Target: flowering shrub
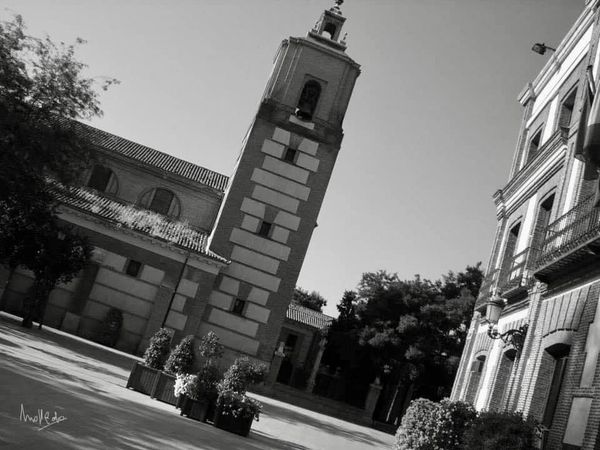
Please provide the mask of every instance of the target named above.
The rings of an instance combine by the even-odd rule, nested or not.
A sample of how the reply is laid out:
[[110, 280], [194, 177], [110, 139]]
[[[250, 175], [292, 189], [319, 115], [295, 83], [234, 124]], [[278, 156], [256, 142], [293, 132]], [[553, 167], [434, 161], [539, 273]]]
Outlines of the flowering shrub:
[[232, 415], [235, 417], [253, 417], [258, 420], [262, 405], [257, 401], [251, 398], [246, 395], [247, 388], [251, 385], [264, 381], [267, 371], [266, 365], [250, 361], [246, 356], [235, 360], [234, 362], [225, 373], [222, 380], [217, 386], [218, 396], [217, 405], [221, 410], [224, 415]]
[[198, 375], [178, 374], [175, 381], [174, 390], [175, 396], [178, 397], [184, 395], [197, 401], [196, 393], [198, 389]]
[[258, 421], [260, 412], [262, 408], [262, 404], [256, 400], [249, 397], [244, 393], [241, 393], [231, 390], [220, 391], [216, 406], [220, 407], [224, 415], [231, 415], [236, 418], [247, 418], [252, 417]]
[[524, 419], [520, 413], [495, 412], [482, 412], [466, 432], [464, 438], [465, 448], [477, 450], [481, 449], [490, 450], [502, 450], [506, 449], [517, 450], [527, 450], [534, 449], [533, 443], [535, 428], [535, 423], [531, 418]]
[[164, 368], [165, 372], [173, 374], [186, 374], [191, 372], [194, 362], [194, 349], [193, 351], [194, 336], [190, 335], [185, 337], [171, 353], [166, 362]]
[[442, 448], [449, 450], [458, 450], [464, 448], [463, 444], [465, 431], [471, 427], [477, 416], [477, 412], [470, 403], [462, 402], [453, 402], [448, 399], [444, 399], [440, 402], [441, 408], [441, 420], [436, 438], [436, 444]]
[[445, 399], [438, 403], [425, 399], [419, 399], [412, 402], [405, 414], [400, 427], [397, 432], [395, 450], [458, 450], [463, 448], [463, 439], [465, 431], [473, 422], [477, 415], [475, 409], [469, 404], [461, 402], [455, 402]]
[[144, 354], [144, 364], [148, 367], [155, 369], [162, 370], [163, 368], [169, 352], [171, 340], [171, 336], [170, 332], [163, 328], [160, 328], [153, 336], [150, 340], [149, 345]]

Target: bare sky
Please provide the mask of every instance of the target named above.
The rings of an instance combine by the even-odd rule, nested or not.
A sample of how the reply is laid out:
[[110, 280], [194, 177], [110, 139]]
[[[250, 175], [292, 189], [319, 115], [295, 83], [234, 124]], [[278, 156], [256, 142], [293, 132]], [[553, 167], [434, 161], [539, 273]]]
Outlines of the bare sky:
[[[529, 51], [535, 41], [557, 44], [584, 8], [584, 0], [347, 0], [341, 7], [347, 19], [348, 53], [363, 66], [344, 124], [345, 138], [298, 284], [304, 288], [319, 291], [328, 299], [327, 313], [337, 315], [335, 307], [345, 289], [354, 289], [363, 272], [385, 269], [408, 279], [418, 273], [430, 279], [488, 258], [495, 229], [495, 213], [491, 195], [506, 182], [522, 112], [516, 96], [548, 59]], [[0, 16], [22, 14], [32, 35], [49, 34], [54, 40], [72, 42], [78, 36], [89, 41], [78, 54], [90, 66], [89, 75], [116, 77], [122, 82], [101, 97], [105, 116], [93, 122], [95, 126], [230, 176], [244, 135], [257, 108], [279, 41], [288, 36], [304, 36], [331, 0], [0, 0]]]

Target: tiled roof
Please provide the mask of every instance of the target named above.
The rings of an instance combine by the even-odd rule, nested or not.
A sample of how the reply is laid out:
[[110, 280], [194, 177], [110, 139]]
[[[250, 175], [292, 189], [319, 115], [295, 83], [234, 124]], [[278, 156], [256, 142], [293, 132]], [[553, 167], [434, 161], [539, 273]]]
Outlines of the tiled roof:
[[58, 200], [70, 207], [101, 218], [112, 223], [117, 228], [127, 228], [174, 245], [183, 249], [206, 256], [221, 262], [228, 262], [226, 259], [209, 250], [207, 246], [208, 234], [190, 227], [187, 223], [170, 219], [160, 214], [129, 204], [119, 202], [83, 188], [55, 185], [51, 188]]
[[313, 328], [322, 329], [330, 325], [333, 320], [333, 318], [317, 311], [304, 307], [296, 303], [292, 302], [289, 306], [286, 313], [286, 318], [289, 320], [313, 327]]
[[224, 191], [228, 182], [228, 177], [192, 163], [175, 157], [148, 147], [98, 129], [82, 123], [77, 122], [78, 130], [93, 143], [103, 148], [120, 154], [127, 157], [172, 173], [196, 182], [201, 183], [222, 192]]

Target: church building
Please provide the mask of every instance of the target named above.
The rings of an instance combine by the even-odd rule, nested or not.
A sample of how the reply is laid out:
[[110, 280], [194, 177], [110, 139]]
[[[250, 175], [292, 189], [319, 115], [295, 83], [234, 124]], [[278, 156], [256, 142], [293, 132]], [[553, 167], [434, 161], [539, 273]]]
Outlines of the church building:
[[537, 43], [532, 50], [540, 54], [549, 53], [547, 62], [537, 77], [525, 87], [518, 98], [523, 108], [523, 117], [508, 183], [494, 194], [498, 222], [486, 275], [479, 295], [452, 393], [452, 399], [473, 403], [478, 410], [519, 411], [540, 423], [537, 434], [538, 447], [548, 449], [600, 449], [600, 371], [598, 367], [600, 347], [600, 212], [598, 205], [598, 169], [585, 151], [586, 141], [592, 137], [594, 113], [600, 105], [600, 25], [599, 0], [586, 0], [582, 14], [555, 49]]
[[[122, 312], [123, 322], [116, 348], [138, 354], [145, 350], [149, 339], [161, 326], [172, 330], [174, 344], [188, 334], [199, 338], [214, 330], [226, 348], [226, 361], [242, 354], [269, 363], [280, 344], [280, 333], [343, 139], [342, 123], [361, 67], [347, 55], [340, 0], [326, 10], [305, 37], [291, 37], [281, 42], [257, 112], [244, 139], [233, 175], [228, 177], [167, 154], [83, 124], [77, 126], [91, 141], [97, 161], [82, 177], [81, 187], [57, 187], [61, 219], [89, 238], [94, 247], [93, 259], [73, 282], [57, 287], [50, 295], [44, 323], [93, 340], [111, 307]], [[0, 268], [0, 308], [17, 313], [32, 282], [32, 274], [19, 269], [11, 273]]]

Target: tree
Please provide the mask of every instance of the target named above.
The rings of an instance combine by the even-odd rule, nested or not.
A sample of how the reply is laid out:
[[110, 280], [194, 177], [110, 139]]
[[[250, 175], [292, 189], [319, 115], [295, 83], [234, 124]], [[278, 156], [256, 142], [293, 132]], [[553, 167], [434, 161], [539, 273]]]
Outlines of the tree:
[[457, 274], [450, 272], [437, 281], [430, 281], [417, 275], [411, 280], [401, 280], [397, 275], [383, 271], [364, 273], [356, 291], [346, 291], [338, 308], [340, 315], [330, 327], [328, 344], [324, 359], [325, 364], [343, 367], [345, 372], [363, 383], [371, 382], [374, 376], [385, 376], [388, 382], [410, 386], [415, 395], [438, 400], [449, 393], [459, 361], [474, 303], [482, 278], [480, 263]]
[[55, 44], [47, 37], [43, 39], [28, 36], [22, 19], [17, 15], [13, 20], [0, 22], [0, 140], [0, 263], [12, 270], [19, 266], [30, 269], [36, 277], [31, 294], [25, 303], [23, 325], [30, 326], [35, 313], [43, 313], [48, 294], [57, 283], [68, 281], [83, 267], [90, 254], [89, 243], [70, 228], [61, 225], [56, 210], [58, 204], [54, 192], [63, 185], [77, 182], [83, 168], [90, 162], [90, 144], [84, 134], [79, 132], [77, 119], [87, 119], [101, 115], [97, 88], [105, 89], [117, 81], [109, 78], [99, 82], [82, 74], [86, 66], [75, 58], [75, 47], [85, 42], [78, 38], [75, 45]]
[[322, 312], [323, 307], [326, 306], [327, 302], [325, 298], [319, 293], [315, 291], [309, 292], [298, 286], [296, 286], [293, 295], [292, 301], [300, 305], [316, 311]]
[[68, 226], [60, 226], [52, 216], [44, 224], [34, 224], [33, 231], [30, 242], [32, 254], [24, 263], [33, 273], [35, 278], [31, 292], [25, 299], [23, 311], [24, 312], [22, 326], [31, 327], [34, 319], [39, 320], [39, 329], [42, 325], [44, 313], [49, 294], [58, 283], [68, 283], [82, 269], [91, 256], [91, 247], [88, 240], [76, 234]]

